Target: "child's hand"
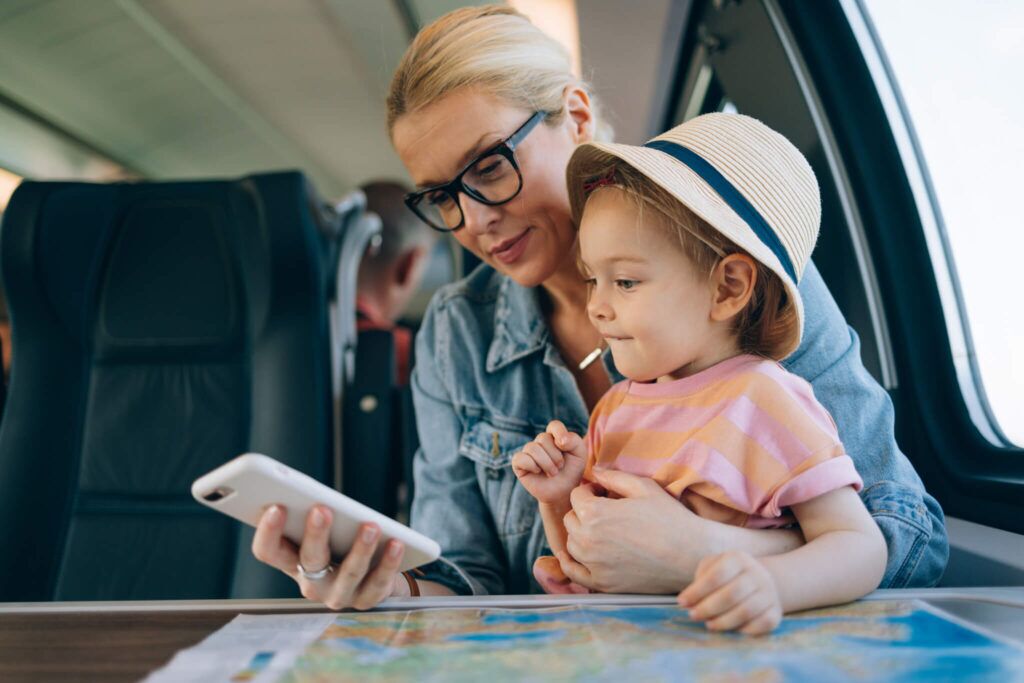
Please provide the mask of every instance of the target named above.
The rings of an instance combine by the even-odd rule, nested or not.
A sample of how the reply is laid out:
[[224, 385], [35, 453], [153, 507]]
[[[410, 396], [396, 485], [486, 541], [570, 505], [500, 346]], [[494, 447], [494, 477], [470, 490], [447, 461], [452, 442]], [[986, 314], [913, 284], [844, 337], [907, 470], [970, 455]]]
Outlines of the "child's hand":
[[708, 630], [736, 630], [749, 635], [759, 635], [771, 632], [777, 627], [783, 617], [779, 595], [773, 579], [763, 564], [746, 552], [732, 551], [721, 554], [706, 557], [698, 564], [693, 582], [678, 595], [677, 602], [688, 609], [692, 618], [704, 622]]
[[541, 503], [553, 504], [567, 501], [570, 493], [579, 483], [586, 464], [586, 447], [580, 436], [567, 430], [560, 421], [552, 421], [547, 430], [513, 456], [511, 462], [514, 473], [530, 494]]

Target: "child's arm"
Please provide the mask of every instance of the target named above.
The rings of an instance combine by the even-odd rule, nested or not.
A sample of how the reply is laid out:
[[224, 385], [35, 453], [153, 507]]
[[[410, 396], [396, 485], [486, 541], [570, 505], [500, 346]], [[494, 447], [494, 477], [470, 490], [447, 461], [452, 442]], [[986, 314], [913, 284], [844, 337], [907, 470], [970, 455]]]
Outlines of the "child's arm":
[[549, 503], [539, 503], [539, 509], [549, 547], [557, 558], [561, 551], [567, 552], [567, 545], [568, 535], [563, 521], [565, 516], [571, 508], [567, 497], [564, 502]]
[[586, 464], [587, 454], [585, 443], [579, 435], [568, 431], [561, 421], [553, 421], [548, 426], [547, 430], [513, 456], [511, 463], [514, 472], [524, 487], [537, 500], [549, 545], [556, 554], [566, 549], [567, 534], [562, 520], [570, 509], [569, 494], [579, 483]]
[[704, 621], [710, 630], [737, 630], [750, 634], [765, 633], [775, 629], [784, 613], [852, 601], [876, 589], [883, 576], [887, 559], [887, 548], [882, 534], [852, 487], [846, 486], [801, 504], [792, 505], [792, 510], [807, 541], [805, 545], [784, 554], [759, 558], [735, 551], [705, 558], [697, 567], [695, 580], [678, 596], [679, 603], [690, 609], [692, 618]]

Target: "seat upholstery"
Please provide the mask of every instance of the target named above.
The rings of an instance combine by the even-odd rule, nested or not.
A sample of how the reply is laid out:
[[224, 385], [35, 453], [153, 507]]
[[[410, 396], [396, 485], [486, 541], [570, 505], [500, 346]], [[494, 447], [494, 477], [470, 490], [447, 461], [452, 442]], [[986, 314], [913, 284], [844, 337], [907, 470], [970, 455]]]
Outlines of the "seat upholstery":
[[322, 255], [311, 189], [299, 172], [286, 172], [230, 181], [112, 184], [26, 182], [15, 192], [4, 215], [0, 242], [3, 276], [13, 330], [14, 353], [8, 399], [0, 430], [0, 601], [122, 599], [160, 599], [298, 596], [294, 582], [250, 557], [251, 533], [234, 521], [194, 503], [188, 491], [194, 478], [242, 452], [261, 451], [323, 481], [329, 481], [332, 448], [329, 338]]

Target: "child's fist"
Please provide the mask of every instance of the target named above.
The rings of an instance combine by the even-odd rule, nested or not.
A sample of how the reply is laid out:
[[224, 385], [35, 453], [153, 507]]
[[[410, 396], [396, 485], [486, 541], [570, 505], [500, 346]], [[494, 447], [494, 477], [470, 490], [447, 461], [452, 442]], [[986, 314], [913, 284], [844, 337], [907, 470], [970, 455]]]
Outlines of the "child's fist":
[[777, 627], [782, 618], [781, 602], [773, 578], [761, 562], [747, 553], [739, 551], [732, 551], [721, 554], [706, 557], [698, 564], [693, 582], [678, 595], [677, 602], [688, 609], [692, 619], [705, 622], [707, 629], [717, 631], [736, 630], [749, 635], [759, 635], [769, 633]]
[[546, 432], [552, 437], [555, 447], [565, 453], [570, 453], [584, 460], [584, 463], [587, 457], [586, 446], [581, 436], [573, 432], [569, 431], [561, 421], [555, 420], [548, 424]]
[[574, 450], [564, 451], [556, 445], [554, 437], [548, 432], [544, 432], [513, 456], [511, 463], [514, 472], [522, 484], [533, 497], [542, 503], [553, 504], [567, 501], [570, 493], [579, 483], [586, 464], [585, 448], [579, 436], [568, 432], [563, 437], [569, 438], [574, 437], [579, 443]]

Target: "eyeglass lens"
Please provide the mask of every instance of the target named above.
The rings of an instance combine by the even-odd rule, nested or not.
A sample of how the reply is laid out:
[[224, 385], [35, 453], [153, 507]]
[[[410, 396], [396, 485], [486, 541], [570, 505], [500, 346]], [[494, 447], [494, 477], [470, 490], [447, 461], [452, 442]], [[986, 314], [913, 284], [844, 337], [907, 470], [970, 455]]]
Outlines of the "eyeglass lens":
[[[521, 180], [519, 173], [509, 159], [501, 153], [494, 153], [479, 160], [462, 175], [462, 184], [489, 204], [498, 204], [511, 199], [520, 190]], [[443, 190], [436, 190], [423, 196], [417, 207], [423, 218], [437, 226], [453, 229], [461, 224], [463, 220], [461, 207], [456, 197]]]

